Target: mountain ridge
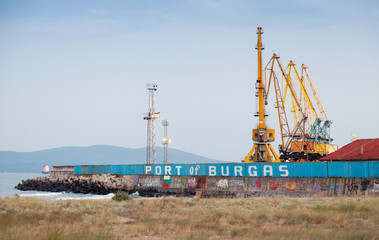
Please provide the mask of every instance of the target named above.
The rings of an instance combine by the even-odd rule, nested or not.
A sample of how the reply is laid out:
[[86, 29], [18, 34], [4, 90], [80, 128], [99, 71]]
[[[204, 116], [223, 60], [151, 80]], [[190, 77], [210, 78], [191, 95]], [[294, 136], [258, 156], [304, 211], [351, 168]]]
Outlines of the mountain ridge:
[[[128, 148], [110, 145], [93, 145], [88, 147], [70, 146], [59, 147], [48, 149], [40, 150], [29, 152], [5, 151], [0, 151], [0, 172], [40, 172], [44, 165], [52, 166], [67, 165], [99, 165], [122, 164], [146, 164], [146, 148]], [[192, 163], [226, 163], [223, 161], [205, 157], [176, 149], [170, 148], [169, 151], [169, 163], [176, 163], [188, 164]], [[156, 163], [159, 164], [163, 163], [163, 147], [157, 147], [157, 158]]]

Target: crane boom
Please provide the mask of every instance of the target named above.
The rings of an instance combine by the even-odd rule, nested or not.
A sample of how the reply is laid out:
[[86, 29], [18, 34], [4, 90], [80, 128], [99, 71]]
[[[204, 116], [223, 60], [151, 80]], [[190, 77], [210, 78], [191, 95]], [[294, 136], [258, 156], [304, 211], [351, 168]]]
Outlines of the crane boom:
[[291, 69], [292, 68], [298, 81], [301, 88], [301, 91], [305, 98], [307, 103], [311, 110], [315, 118], [318, 118], [318, 115], [309, 97], [308, 92], [307, 92], [305, 87], [299, 76], [295, 67], [295, 65], [291, 60], [289, 63], [290, 68], [289, 69], [289, 73]]
[[283, 98], [281, 93], [280, 88], [279, 82], [275, 73], [275, 72], [272, 71], [272, 75], [273, 77], [277, 103], [276, 107], [278, 111], [279, 121], [281, 133], [282, 146], [286, 146], [287, 140], [290, 136], [290, 131], [288, 122], [285, 110], [285, 107], [283, 103]]
[[317, 91], [309, 74], [307, 69], [309, 68], [306, 65], [302, 64], [302, 71], [304, 71], [305, 72], [310, 86], [312, 90], [314, 96], [316, 100], [317, 106], [318, 104], [319, 109], [324, 121], [330, 121], [330, 120], [322, 103]]
[[[300, 105], [299, 102], [294, 85], [292, 80], [290, 76], [285, 73], [278, 59], [279, 57], [276, 58], [277, 62], [277, 63], [281, 71], [282, 75], [286, 81], [286, 83], [290, 90], [292, 96], [295, 102], [297, 107], [298, 107], [299, 113], [300, 111], [303, 116], [304, 114]], [[275, 52], [274, 55], [276, 56]]]
[[265, 111], [265, 107], [264, 90], [262, 76], [262, 53], [261, 55], [262, 47], [261, 35], [262, 33], [261, 28], [258, 28], [258, 38], [257, 42], [258, 60], [258, 75], [257, 79], [259, 99], [258, 98], [259, 104], [259, 123], [257, 127], [259, 129], [266, 129], [265, 118], [264, 120]]
[[[268, 83], [266, 78], [265, 86], [270, 87], [272, 80], [276, 97], [276, 106], [278, 113], [282, 143], [279, 148], [281, 160], [298, 161], [313, 161], [318, 159], [328, 153], [333, 146], [331, 145], [330, 130], [331, 120], [326, 120], [322, 121], [318, 116], [322, 115], [325, 120], [327, 117], [326, 112], [317, 93], [312, 81], [306, 71], [306, 69], [302, 69], [300, 78], [294, 64], [291, 60], [284, 71], [279, 61], [279, 57], [274, 53], [272, 57], [266, 66], [265, 71], [265, 78], [268, 77]], [[289, 131], [290, 128], [286, 117], [285, 104], [287, 92], [289, 92], [294, 120], [293, 123], [293, 128]], [[310, 93], [307, 87], [306, 80], [304, 76], [306, 74], [309, 81], [320, 111], [316, 111], [315, 106], [312, 102]], [[275, 61], [281, 73], [282, 79], [281, 89], [274, 69]], [[296, 80], [290, 77], [293, 70]], [[271, 71], [268, 76], [266, 72], [267, 70]]]

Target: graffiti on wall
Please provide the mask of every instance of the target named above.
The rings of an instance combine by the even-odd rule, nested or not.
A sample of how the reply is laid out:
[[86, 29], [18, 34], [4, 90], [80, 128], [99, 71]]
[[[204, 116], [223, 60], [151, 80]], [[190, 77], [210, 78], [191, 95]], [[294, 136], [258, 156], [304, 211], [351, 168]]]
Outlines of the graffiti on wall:
[[251, 187], [256, 187], [257, 180], [256, 179], [252, 179], [254, 180], [251, 180]]
[[194, 188], [207, 187], [211, 189], [226, 190], [236, 190], [236, 189], [248, 191], [268, 191], [285, 193], [289, 194], [289, 191], [300, 191], [312, 193], [321, 193], [324, 191], [333, 194], [341, 195], [345, 194], [352, 195], [356, 195], [363, 194], [359, 192], [369, 191], [368, 194], [373, 193], [379, 193], [379, 180], [370, 179], [355, 179], [354, 182], [348, 181], [337, 179], [313, 179], [309, 180], [305, 179], [297, 179], [293, 178], [285, 179], [273, 178], [269, 179], [265, 178], [217, 178], [213, 177], [209, 178], [203, 177], [166, 177], [166, 183], [164, 177], [165, 176], [149, 176], [145, 177], [135, 176], [131, 176], [123, 179], [123, 183], [128, 185], [128, 187], [137, 185], [141, 187], [165, 187], [176, 188], [181, 186], [187, 188]]
[[366, 191], [370, 184], [370, 183], [369, 179], [368, 181], [361, 181], [361, 191]]
[[356, 194], [358, 193], [359, 187], [356, 183], [353, 183], [349, 185], [348, 184], [347, 188], [350, 193], [354, 193]]
[[[358, 194], [359, 189], [361, 192], [365, 191], [370, 188], [370, 180], [366, 180], [366, 181], [357, 182], [347, 185], [347, 189], [350, 194]], [[375, 188], [375, 182], [373, 187]]]
[[181, 183], [182, 183], [184, 187], [185, 187], [189, 186], [187, 184], [187, 178], [183, 178], [181, 179]]
[[218, 181], [214, 178], [208, 178], [208, 181], [207, 186], [212, 188], [216, 187], [216, 182]]
[[287, 181], [285, 185], [285, 188], [290, 191], [294, 191], [296, 188], [296, 181]]
[[319, 183], [315, 183], [314, 190], [316, 193], [322, 192], [321, 191], [321, 184]]
[[228, 179], [222, 179], [218, 181], [217, 184], [217, 188], [219, 188], [223, 189], [228, 188]]
[[256, 182], [256, 187], [259, 189], [261, 189], [262, 185], [262, 183], [260, 179], [259, 178]]
[[306, 191], [307, 189], [307, 183], [305, 182], [301, 182], [299, 185], [299, 190], [302, 191]]
[[137, 176], [135, 176], [130, 180], [132, 181], [130, 181], [132, 185], [134, 185], [138, 183], [139, 181], [139, 180]]
[[261, 189], [262, 185], [262, 183], [261, 179], [252, 179], [250, 183], [253, 188], [255, 187], [259, 189]]
[[320, 192], [321, 191], [321, 187], [320, 187], [319, 183], [316, 183], [314, 187], [314, 191], [316, 192]]
[[242, 180], [230, 180], [229, 182], [229, 186], [232, 187], [244, 187], [244, 181]]
[[377, 193], [379, 192], [379, 182], [376, 182], [375, 180], [372, 192]]
[[158, 187], [160, 184], [160, 179], [156, 178], [142, 178], [140, 182], [142, 186], [147, 187]]
[[328, 190], [328, 186], [327, 183], [323, 182], [316, 182], [314, 186], [314, 190], [317, 194], [318, 193], [322, 191], [326, 191]]
[[244, 178], [244, 186], [245, 188], [249, 188], [251, 184], [251, 179], [250, 181], [247, 177], [245, 180]]
[[344, 192], [344, 183], [336, 183], [335, 190], [337, 195], [338, 194], [343, 194]]
[[188, 178], [187, 181], [188, 187], [193, 188], [196, 186], [196, 178]]
[[271, 180], [269, 182], [269, 186], [270, 190], [277, 190], [277, 189], [279, 186], [279, 181], [273, 182], [275, 181]]

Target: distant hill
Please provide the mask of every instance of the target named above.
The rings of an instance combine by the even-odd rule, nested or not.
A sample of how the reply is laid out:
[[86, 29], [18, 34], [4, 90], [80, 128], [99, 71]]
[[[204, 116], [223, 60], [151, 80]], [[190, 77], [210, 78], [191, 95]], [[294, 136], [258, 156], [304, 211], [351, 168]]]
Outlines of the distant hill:
[[[30, 152], [0, 151], [0, 172], [40, 172], [44, 165], [48, 165], [49, 167], [57, 165], [92, 165], [125, 164], [144, 164], [146, 161], [146, 148], [133, 149], [106, 145], [94, 145], [96, 146], [84, 147], [63, 147]], [[181, 163], [185, 164], [190, 163], [223, 163], [223, 161], [208, 158], [175, 149], [169, 149], [169, 163]], [[159, 147], [157, 149], [157, 163], [163, 163], [163, 148]]]

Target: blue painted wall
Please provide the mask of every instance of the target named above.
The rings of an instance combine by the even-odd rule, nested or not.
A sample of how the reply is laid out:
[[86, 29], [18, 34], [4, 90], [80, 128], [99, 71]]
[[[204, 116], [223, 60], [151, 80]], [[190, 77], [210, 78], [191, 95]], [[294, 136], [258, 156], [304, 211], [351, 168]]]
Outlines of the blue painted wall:
[[104, 174], [135, 175], [157, 175], [188, 176], [243, 177], [284, 177], [315, 178], [339, 177], [348, 178], [379, 178], [379, 161], [373, 162], [342, 162], [288, 163], [245, 163], [215, 164], [184, 164], [164, 165], [162, 164], [150, 165], [89, 165], [75, 166], [74, 171], [75, 175], [88, 174]]

